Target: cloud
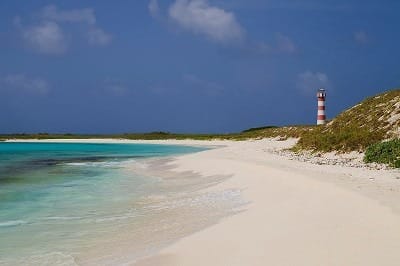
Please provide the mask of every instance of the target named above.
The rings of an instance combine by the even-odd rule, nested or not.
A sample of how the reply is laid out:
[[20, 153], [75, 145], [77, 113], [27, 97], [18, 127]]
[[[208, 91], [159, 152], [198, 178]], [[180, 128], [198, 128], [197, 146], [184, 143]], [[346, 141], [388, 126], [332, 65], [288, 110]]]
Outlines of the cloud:
[[[291, 54], [297, 52], [297, 47], [291, 38], [281, 33], [276, 34], [274, 39], [269, 43], [249, 39], [246, 35], [246, 31], [238, 21], [234, 13], [230, 12], [223, 8], [212, 5], [206, 0], [174, 0], [168, 9], [168, 19], [181, 29], [203, 36], [214, 42], [225, 44], [235, 44], [231, 46], [243, 52], [261, 55], [278, 54], [286, 53]], [[148, 6], [150, 15], [154, 18], [161, 18], [158, 0], [150, 0]], [[225, 3], [221, 1], [218, 4], [222, 5]]]
[[319, 72], [315, 72], [307, 71], [298, 75], [296, 83], [297, 88], [298, 88], [305, 92], [313, 92], [320, 88], [325, 88], [331, 86], [331, 84], [327, 74]]
[[[39, 53], [51, 55], [66, 53], [68, 46], [64, 31], [68, 29], [65, 25], [67, 23], [76, 25], [84, 29], [84, 30], [88, 44], [104, 46], [112, 42], [112, 36], [99, 27], [97, 25], [95, 13], [93, 9], [89, 8], [66, 10], [61, 10], [52, 4], [41, 9], [31, 25], [23, 25], [21, 17], [14, 18], [14, 24], [20, 32], [23, 39], [27, 45]], [[74, 35], [70, 33], [69, 36]]]
[[29, 46], [35, 50], [40, 53], [53, 55], [56, 54], [61, 54], [65, 52], [67, 48], [67, 43], [64, 34], [62, 30], [57, 23], [53, 22], [46, 21], [34, 26], [26, 27], [21, 29], [23, 39]]
[[50, 20], [58, 22], [82, 23], [86, 23], [90, 25], [92, 25], [96, 24], [96, 18], [94, 12], [94, 10], [90, 8], [77, 9], [69, 10], [59, 10], [56, 6], [52, 5], [50, 5], [43, 8], [41, 14], [42, 18], [46, 20]]
[[96, 45], [104, 46], [109, 44], [112, 40], [112, 36], [100, 28], [92, 27], [94, 28], [90, 28], [88, 32], [88, 40], [89, 44]]
[[354, 36], [354, 41], [355, 41], [360, 44], [364, 44], [368, 43], [369, 39], [367, 34], [363, 31], [357, 31], [359, 32], [355, 32], [353, 38]]
[[160, 8], [157, 0], [150, 0], [148, 7], [150, 14], [153, 18], [159, 18], [160, 16]]
[[53, 21], [61, 23], [81, 23], [89, 25], [87, 32], [87, 39], [90, 44], [103, 46], [109, 44], [112, 40], [112, 36], [96, 25], [96, 17], [93, 9], [89, 8], [78, 9], [66, 10], [59, 10], [55, 5], [50, 5], [43, 8], [41, 14], [41, 18], [47, 20]]
[[188, 31], [205, 36], [211, 40], [224, 43], [241, 41], [244, 37], [245, 33], [243, 29], [232, 12], [229, 12], [217, 7], [209, 5], [208, 0], [177, 0], [169, 7], [169, 17], [178, 25], [182, 28]]
[[16, 90], [38, 94], [47, 94], [50, 89], [50, 87], [49, 83], [45, 80], [41, 78], [31, 78], [26, 76], [22, 74], [11, 74], [13, 75], [8, 75], [2, 78], [0, 78], [0, 83], [1, 87], [7, 89], [12, 90]]

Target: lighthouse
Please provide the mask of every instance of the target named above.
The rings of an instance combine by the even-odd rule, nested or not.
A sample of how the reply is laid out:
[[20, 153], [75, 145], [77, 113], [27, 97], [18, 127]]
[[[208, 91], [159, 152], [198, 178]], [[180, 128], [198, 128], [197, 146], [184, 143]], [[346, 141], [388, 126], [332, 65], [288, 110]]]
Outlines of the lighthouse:
[[326, 122], [325, 106], [326, 98], [326, 94], [325, 89], [321, 89], [323, 88], [319, 89], [317, 93], [318, 103], [317, 121], [317, 125], [324, 125]]

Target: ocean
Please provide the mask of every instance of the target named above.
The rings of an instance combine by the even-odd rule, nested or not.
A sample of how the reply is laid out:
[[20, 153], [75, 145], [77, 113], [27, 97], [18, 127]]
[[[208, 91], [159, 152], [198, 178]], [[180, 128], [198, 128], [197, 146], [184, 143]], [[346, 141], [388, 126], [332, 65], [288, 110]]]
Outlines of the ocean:
[[207, 192], [207, 188], [230, 177], [202, 177], [192, 173], [178, 173], [172, 170], [173, 156], [204, 151], [205, 148], [183, 146], [136, 144], [74, 143], [0, 143], [0, 265], [127, 265], [143, 257], [153, 255], [163, 247], [186, 235], [193, 233], [217, 222], [222, 218], [236, 212], [243, 203], [240, 196], [240, 191], [234, 189], [216, 192]]

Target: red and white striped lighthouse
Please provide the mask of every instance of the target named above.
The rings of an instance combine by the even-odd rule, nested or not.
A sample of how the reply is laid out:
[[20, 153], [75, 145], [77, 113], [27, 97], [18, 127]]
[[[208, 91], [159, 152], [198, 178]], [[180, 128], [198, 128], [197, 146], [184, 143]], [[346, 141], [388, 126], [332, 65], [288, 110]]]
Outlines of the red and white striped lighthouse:
[[322, 125], [326, 123], [325, 104], [326, 98], [326, 94], [325, 89], [321, 89], [323, 88], [319, 89], [317, 93], [318, 103], [317, 123], [317, 125]]

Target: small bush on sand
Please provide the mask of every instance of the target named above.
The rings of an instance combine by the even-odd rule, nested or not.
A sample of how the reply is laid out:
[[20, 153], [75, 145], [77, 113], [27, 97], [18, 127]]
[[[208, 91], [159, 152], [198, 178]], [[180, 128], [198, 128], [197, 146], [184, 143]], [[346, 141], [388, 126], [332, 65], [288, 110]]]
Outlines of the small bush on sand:
[[367, 163], [373, 162], [387, 164], [391, 166], [391, 167], [400, 168], [400, 139], [395, 139], [390, 141], [382, 142], [374, 144], [368, 147], [365, 153], [364, 161]]

